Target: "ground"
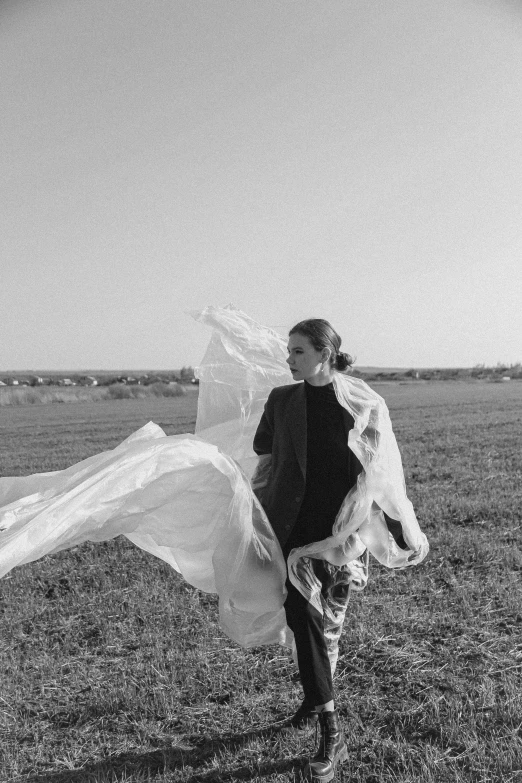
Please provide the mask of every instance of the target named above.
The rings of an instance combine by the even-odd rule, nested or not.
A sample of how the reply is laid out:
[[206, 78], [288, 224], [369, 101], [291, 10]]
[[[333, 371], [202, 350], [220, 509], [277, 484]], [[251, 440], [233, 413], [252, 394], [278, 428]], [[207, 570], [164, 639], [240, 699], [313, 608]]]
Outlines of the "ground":
[[[226, 638], [218, 626], [216, 598], [189, 587], [174, 570], [120, 538], [103, 544], [87, 544], [16, 569], [0, 581], [0, 780], [51, 783], [250, 781], [299, 781], [315, 741], [314, 732], [291, 732], [279, 721], [297, 707], [301, 697], [294, 665], [284, 649], [274, 647], [243, 650]], [[415, 569], [391, 573], [372, 561], [368, 588], [351, 599], [335, 686], [350, 757], [336, 778], [355, 783], [522, 782], [522, 517], [522, 383], [384, 384], [374, 387], [387, 399], [403, 457], [409, 495], [432, 546], [428, 559]], [[122, 400], [0, 408], [0, 429], [4, 446], [0, 460], [1, 476], [59, 469], [116, 444], [151, 419], [171, 434], [193, 430], [197, 398], [193, 396], [169, 399]]]

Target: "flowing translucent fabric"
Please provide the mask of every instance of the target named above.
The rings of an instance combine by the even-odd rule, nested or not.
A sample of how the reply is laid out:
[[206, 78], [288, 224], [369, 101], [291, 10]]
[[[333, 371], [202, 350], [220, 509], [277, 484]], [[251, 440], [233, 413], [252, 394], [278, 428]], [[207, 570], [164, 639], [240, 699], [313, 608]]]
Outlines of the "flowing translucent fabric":
[[[352, 570], [352, 589], [363, 589], [368, 579], [368, 559], [362, 556], [368, 552], [388, 568], [402, 568], [420, 563], [429, 551], [428, 541], [420, 528], [411, 503], [407, 497], [401, 458], [392, 428], [388, 410], [384, 400], [363, 381], [340, 373], [335, 373], [333, 383], [338, 401], [350, 412], [354, 419], [354, 428], [349, 432], [348, 445], [359, 459], [363, 467], [356, 484], [346, 496], [334, 524], [331, 537], [292, 551], [287, 562], [290, 579], [319, 611], [324, 612], [320, 595], [321, 585], [305, 565], [307, 557], [323, 559], [335, 565], [343, 565]], [[405, 551], [398, 547], [385, 522], [383, 511], [401, 524], [403, 537], [408, 547]]]
[[[250, 483], [258, 462], [251, 445], [269, 392], [273, 387], [291, 382], [284, 339], [234, 308], [208, 308], [193, 317], [212, 328], [212, 337], [198, 372], [200, 383], [196, 435], [168, 436], [152, 421], [115, 448], [60, 471], [0, 479], [0, 577], [14, 567], [87, 541], [103, 541], [122, 535], [168, 563], [196, 588], [219, 595], [220, 622], [225, 632], [243, 647], [271, 643], [291, 644], [292, 634], [286, 626], [284, 607], [286, 568], [281, 550]], [[429, 549], [406, 496], [401, 461], [384, 401], [361, 381], [336, 373], [334, 384], [338, 399], [355, 419], [348, 443], [364, 467], [357, 484], [344, 501], [330, 538], [292, 552], [288, 563], [290, 580], [323, 613], [335, 639], [341, 611], [321, 600], [320, 588], [307, 564], [309, 558], [321, 558], [335, 566], [342, 566], [343, 580], [362, 588], [367, 578], [365, 548], [388, 567], [402, 567], [420, 562]], [[398, 549], [385, 524], [382, 511], [401, 521], [408, 551]]]

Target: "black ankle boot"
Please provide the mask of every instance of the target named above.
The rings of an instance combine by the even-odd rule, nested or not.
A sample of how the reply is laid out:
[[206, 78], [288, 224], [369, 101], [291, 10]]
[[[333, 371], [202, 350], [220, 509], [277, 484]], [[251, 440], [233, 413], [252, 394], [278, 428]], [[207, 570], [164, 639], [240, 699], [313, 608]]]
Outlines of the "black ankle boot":
[[290, 726], [299, 730], [304, 729], [313, 725], [318, 721], [318, 714], [314, 707], [304, 699], [302, 703], [290, 720]]
[[336, 711], [318, 713], [321, 731], [321, 738], [319, 748], [317, 753], [308, 765], [308, 771], [314, 783], [326, 783], [334, 777], [336, 765], [346, 760], [348, 756], [348, 752], [344, 739], [343, 733], [339, 723], [338, 715]]

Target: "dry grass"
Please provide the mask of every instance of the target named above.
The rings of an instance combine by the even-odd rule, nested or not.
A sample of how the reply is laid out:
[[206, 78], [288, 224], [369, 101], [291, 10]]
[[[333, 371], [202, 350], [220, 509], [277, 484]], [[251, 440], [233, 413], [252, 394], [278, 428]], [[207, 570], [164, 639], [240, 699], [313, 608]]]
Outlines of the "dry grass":
[[25, 387], [0, 387], [0, 406], [43, 405], [41, 404], [63, 403], [90, 402], [105, 398], [107, 389], [99, 387]]
[[[314, 748], [314, 732], [290, 732], [277, 720], [295, 708], [301, 698], [295, 668], [285, 651], [275, 647], [244, 651], [229, 641], [218, 628], [216, 598], [193, 589], [167, 566], [119, 539], [105, 544], [85, 545], [15, 570], [0, 583], [0, 723], [3, 734], [0, 780], [38, 783], [164, 782], [200, 783], [237, 780], [277, 782], [301, 780], [306, 757]], [[358, 783], [514, 783], [522, 780], [522, 612], [521, 607], [522, 385], [441, 385], [384, 387], [404, 457], [411, 496], [433, 547], [427, 562], [412, 571], [388, 572], [374, 563], [368, 589], [352, 598], [336, 683], [351, 758], [336, 779]], [[11, 449], [0, 470], [3, 474], [61, 467], [122, 439], [134, 428], [152, 417], [170, 432], [189, 430], [195, 415], [195, 397], [172, 400], [154, 399], [0, 411], [0, 429]]]
[[152, 397], [174, 397], [181, 396], [189, 392], [195, 391], [194, 387], [189, 387], [176, 383], [163, 383], [159, 382], [146, 386], [117, 383], [106, 387], [89, 387], [85, 386], [65, 387], [0, 387], [0, 406], [45, 405], [55, 403], [82, 403], [103, 400], [134, 399], [146, 399]]
[[175, 382], [169, 384], [158, 382], [147, 386], [137, 385], [115, 384], [109, 386], [105, 391], [105, 395], [102, 399], [146, 399], [150, 397], [165, 397], [169, 398], [182, 396], [187, 393], [185, 386]]

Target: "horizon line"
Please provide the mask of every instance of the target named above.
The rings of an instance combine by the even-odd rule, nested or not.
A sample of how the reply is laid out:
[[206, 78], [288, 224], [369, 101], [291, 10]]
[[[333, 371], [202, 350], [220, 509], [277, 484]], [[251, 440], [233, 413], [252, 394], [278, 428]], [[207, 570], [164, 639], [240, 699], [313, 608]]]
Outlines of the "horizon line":
[[[144, 374], [151, 373], [167, 373], [178, 372], [185, 367], [195, 369], [200, 365], [192, 365], [188, 364], [177, 368], [131, 368], [95, 369], [90, 368], [66, 369], [18, 369], [0, 370], [0, 375], [21, 374], [39, 375], [72, 374], [105, 374], [140, 373]], [[365, 371], [394, 371], [398, 372], [414, 370], [419, 371], [461, 369], [468, 370], [478, 368], [491, 369], [497, 367], [511, 368], [520, 366], [520, 362], [510, 363], [499, 362], [495, 364], [489, 365], [483, 363], [468, 365], [459, 364], [422, 366], [412, 365], [405, 365], [401, 366], [391, 365], [352, 365], [352, 370]]]

